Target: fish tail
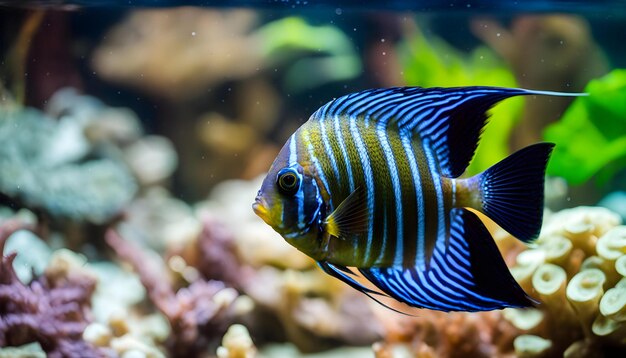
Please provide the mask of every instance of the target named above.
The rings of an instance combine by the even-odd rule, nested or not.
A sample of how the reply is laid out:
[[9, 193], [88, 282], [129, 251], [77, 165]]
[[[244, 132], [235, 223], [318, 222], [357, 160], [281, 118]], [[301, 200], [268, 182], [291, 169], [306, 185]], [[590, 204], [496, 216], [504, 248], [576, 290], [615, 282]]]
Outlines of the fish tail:
[[542, 225], [544, 202], [544, 182], [547, 163], [554, 146], [554, 143], [538, 143], [519, 150], [479, 175], [465, 180], [461, 180], [461, 195], [460, 206], [468, 206], [478, 210], [487, 215], [505, 230], [523, 242], [531, 242], [538, 237]]

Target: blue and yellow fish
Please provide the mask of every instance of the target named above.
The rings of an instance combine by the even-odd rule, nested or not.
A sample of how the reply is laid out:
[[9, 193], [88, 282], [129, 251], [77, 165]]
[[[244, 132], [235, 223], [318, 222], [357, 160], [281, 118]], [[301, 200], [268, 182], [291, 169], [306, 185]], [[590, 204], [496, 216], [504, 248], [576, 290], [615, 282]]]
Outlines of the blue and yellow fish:
[[[415, 307], [446, 311], [480, 311], [533, 305], [533, 301], [512, 277], [488, 231], [472, 209], [483, 213], [522, 242], [532, 242], [538, 235], [542, 224], [545, 168], [553, 147], [552, 143], [538, 143], [518, 151], [477, 176], [460, 179], [472, 158], [487, 118], [486, 111], [502, 99], [520, 95], [579, 95], [520, 89], [487, 87], [431, 88], [404, 87], [368, 90], [340, 97], [321, 107], [288, 140], [273, 163], [253, 205], [254, 211], [292, 245], [317, 261], [324, 271], [373, 298], [386, 296]], [[362, 284], [362, 278], [369, 280], [375, 289]]]

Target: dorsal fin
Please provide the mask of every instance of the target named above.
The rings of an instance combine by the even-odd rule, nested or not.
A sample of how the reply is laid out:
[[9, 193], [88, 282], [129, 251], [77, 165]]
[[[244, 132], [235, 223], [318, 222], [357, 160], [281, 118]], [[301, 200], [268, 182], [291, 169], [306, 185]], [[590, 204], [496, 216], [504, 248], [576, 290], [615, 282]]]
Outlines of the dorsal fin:
[[351, 116], [386, 126], [394, 125], [397, 130], [408, 133], [417, 132], [422, 141], [428, 143], [437, 156], [442, 175], [453, 178], [460, 176], [466, 169], [476, 149], [481, 131], [487, 120], [486, 111], [503, 99], [520, 95], [580, 96], [586, 94], [552, 92], [510, 88], [477, 86], [471, 87], [437, 88], [399, 87], [380, 89], [373, 89], [351, 94], [335, 99], [319, 109], [312, 117], [319, 119], [337, 116]]

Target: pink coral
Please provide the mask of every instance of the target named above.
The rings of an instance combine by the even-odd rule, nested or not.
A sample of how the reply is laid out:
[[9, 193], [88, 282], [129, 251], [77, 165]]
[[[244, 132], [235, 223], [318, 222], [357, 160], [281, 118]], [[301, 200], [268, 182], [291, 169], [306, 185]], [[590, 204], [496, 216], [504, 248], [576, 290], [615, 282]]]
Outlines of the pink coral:
[[37, 341], [50, 358], [75, 356], [88, 357], [101, 357], [107, 355], [104, 351], [97, 349], [82, 339], [82, 334], [90, 319], [90, 302], [96, 283], [91, 276], [75, 274], [64, 278], [43, 276], [35, 278], [27, 286], [19, 280], [13, 268], [12, 264], [17, 254], [13, 252], [4, 257], [4, 247], [8, 238], [16, 231], [31, 228], [17, 221], [7, 221], [0, 226], [0, 251], [3, 255], [0, 259], [0, 346], [15, 346]]
[[230, 324], [232, 319], [231, 305], [232, 301], [218, 299], [218, 293], [227, 288], [222, 281], [214, 281], [196, 280], [187, 287], [175, 290], [172, 283], [168, 278], [168, 273], [164, 270], [165, 264], [147, 250], [139, 247], [133, 243], [124, 239], [111, 229], [106, 235], [106, 241], [115, 251], [121, 259], [131, 264], [140, 277], [142, 283], [145, 287], [152, 302], [165, 316], [169, 322], [172, 329], [172, 334], [166, 343], [168, 349], [173, 356], [196, 356], [210, 345], [216, 345]]
[[227, 228], [224, 224], [211, 215], [206, 214], [202, 216], [202, 230], [197, 239], [192, 241], [179, 252], [174, 252], [173, 255], [180, 255], [185, 261], [189, 265], [196, 268], [201, 275], [206, 279], [222, 281], [230, 287], [241, 290], [245, 281], [251, 278], [254, 274], [251, 268], [241, 260], [237, 253], [237, 249], [232, 231]]

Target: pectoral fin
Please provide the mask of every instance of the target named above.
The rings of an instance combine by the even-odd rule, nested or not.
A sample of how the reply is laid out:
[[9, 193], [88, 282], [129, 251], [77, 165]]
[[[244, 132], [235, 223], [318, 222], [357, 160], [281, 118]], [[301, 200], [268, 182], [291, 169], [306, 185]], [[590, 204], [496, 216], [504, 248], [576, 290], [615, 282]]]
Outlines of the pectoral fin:
[[346, 238], [353, 234], [358, 234], [367, 231], [368, 226], [369, 216], [365, 192], [360, 186], [354, 191], [343, 201], [339, 205], [327, 218], [324, 223], [326, 232], [332, 236], [339, 238]]

